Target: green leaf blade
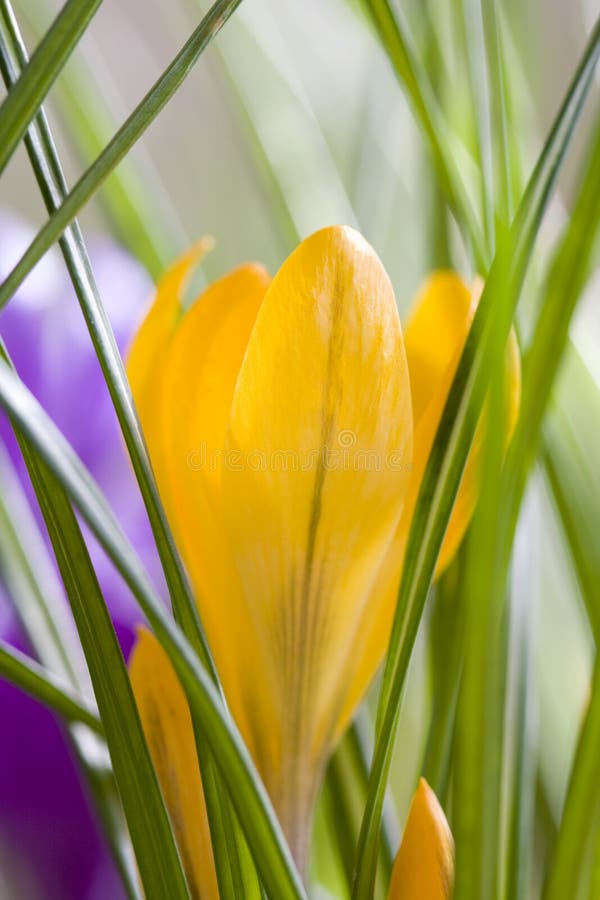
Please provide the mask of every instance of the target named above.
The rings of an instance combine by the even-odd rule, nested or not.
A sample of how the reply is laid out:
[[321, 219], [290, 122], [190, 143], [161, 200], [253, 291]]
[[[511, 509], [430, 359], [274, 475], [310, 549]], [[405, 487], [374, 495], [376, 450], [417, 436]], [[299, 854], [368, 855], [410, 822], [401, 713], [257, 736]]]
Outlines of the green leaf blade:
[[457, 492], [485, 392], [486, 358], [489, 347], [499, 334], [507, 338], [514, 309], [538, 228], [587, 94], [600, 52], [600, 21], [593, 33], [530, 181], [509, 237], [501, 242], [485, 288], [447, 400], [423, 479], [408, 540], [396, 612], [380, 698], [380, 718], [370, 788], [359, 845], [353, 900], [363, 900], [372, 896], [383, 798], [390, 764], [402, 691], [419, 623], [443, 538]]
[[[38, 110], [51, 86], [64, 66], [84, 31], [101, 4], [102, 0], [68, 0], [35, 51], [29, 64], [0, 107], [0, 170], [1, 174]], [[5, 8], [4, 1], [0, 7], [4, 12]]]

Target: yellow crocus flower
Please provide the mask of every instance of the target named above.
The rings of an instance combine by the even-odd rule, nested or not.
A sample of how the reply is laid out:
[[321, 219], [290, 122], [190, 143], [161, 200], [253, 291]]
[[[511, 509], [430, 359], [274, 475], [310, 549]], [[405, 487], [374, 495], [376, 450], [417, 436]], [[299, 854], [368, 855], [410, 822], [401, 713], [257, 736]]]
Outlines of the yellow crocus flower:
[[[392, 288], [377, 254], [355, 230], [332, 226], [303, 241], [271, 281], [262, 267], [246, 264], [215, 283], [185, 312], [181, 294], [203, 248], [201, 244], [169, 271], [158, 286], [156, 299], [132, 346], [127, 369], [163, 501], [194, 586], [202, 619], [230, 707], [264, 780], [297, 861], [303, 866], [316, 794], [331, 748], [363, 695], [386, 649], [408, 527], [429, 450], [477, 300], [452, 272], [434, 276], [423, 291], [403, 339]], [[452, 555], [467, 525], [477, 493], [476, 440], [442, 551], [440, 566]], [[518, 398], [518, 357], [510, 350], [507, 367], [512, 398]], [[161, 667], [147, 666], [146, 679], [159, 679]], [[135, 655], [132, 673], [137, 696], [144, 689], [135, 674]]]

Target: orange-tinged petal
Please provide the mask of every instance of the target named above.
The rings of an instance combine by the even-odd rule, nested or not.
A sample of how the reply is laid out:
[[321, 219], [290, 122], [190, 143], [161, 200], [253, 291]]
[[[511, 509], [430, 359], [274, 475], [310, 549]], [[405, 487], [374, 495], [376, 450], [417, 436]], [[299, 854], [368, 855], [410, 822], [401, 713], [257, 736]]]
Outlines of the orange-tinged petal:
[[130, 676], [143, 728], [167, 807], [192, 896], [196, 900], [217, 900], [218, 892], [208, 824], [191, 718], [185, 696], [169, 660], [156, 638], [145, 628], [138, 631], [138, 638], [129, 663]]
[[389, 891], [388, 900], [450, 900], [454, 877], [454, 849], [452, 835], [443, 811], [434, 793], [425, 780], [421, 779], [411, 805], [401, 844], [394, 863]]
[[261, 767], [289, 838], [295, 843], [293, 829], [303, 818], [302, 807], [311, 807], [318, 774], [323, 766], [346, 695], [358, 644], [371, 616], [368, 600], [373, 581], [397, 527], [409, 476], [412, 436], [410, 392], [401, 331], [392, 288], [381, 264], [371, 247], [352, 228], [327, 228], [304, 241], [283, 265], [266, 293], [250, 337], [233, 396], [227, 450], [239, 460], [239, 467], [227, 466], [222, 473], [223, 508], [233, 553], [257, 632], [266, 637], [266, 657], [249, 644], [255, 669], [265, 666], [273, 681], [275, 716], [262, 722], [260, 698], [256, 697], [255, 726], [267, 741], [259, 748]]

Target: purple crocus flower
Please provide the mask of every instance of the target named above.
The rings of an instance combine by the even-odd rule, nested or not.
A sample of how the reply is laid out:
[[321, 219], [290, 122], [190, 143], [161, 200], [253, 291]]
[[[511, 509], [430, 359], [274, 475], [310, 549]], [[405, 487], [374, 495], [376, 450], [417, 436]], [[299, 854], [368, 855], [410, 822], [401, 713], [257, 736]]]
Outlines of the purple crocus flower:
[[[0, 895], [58, 900], [92, 900], [109, 896], [118, 900], [122, 892], [62, 728], [48, 711], [5, 682], [0, 681], [0, 707], [6, 727], [0, 745]], [[0, 316], [0, 333], [22, 378], [66, 436], [103, 489], [120, 522], [151, 573], [160, 584], [159, 569], [151, 535], [106, 386], [71, 285], [58, 251], [53, 250], [41, 261]], [[93, 242], [90, 252], [100, 291], [121, 351], [125, 350], [151, 294], [152, 284], [143, 268], [111, 240]], [[90, 540], [90, 552], [125, 653], [131, 646], [134, 624], [141, 617], [128, 591], [100, 549]], [[0, 280], [4, 278], [33, 237], [33, 231], [17, 217], [0, 212]], [[0, 585], [0, 635], [24, 650], [28, 645]], [[30, 497], [32, 492], [7, 421], [1, 417], [0, 432]]]

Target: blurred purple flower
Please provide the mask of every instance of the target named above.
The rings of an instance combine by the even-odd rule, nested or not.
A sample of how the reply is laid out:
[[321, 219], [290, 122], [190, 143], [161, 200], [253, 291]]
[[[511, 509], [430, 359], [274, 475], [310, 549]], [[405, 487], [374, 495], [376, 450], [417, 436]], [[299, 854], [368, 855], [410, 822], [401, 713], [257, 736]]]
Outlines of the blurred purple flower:
[[[11, 861], [7, 878], [19, 883], [13, 896], [62, 900], [121, 896], [118, 881], [62, 730], [52, 715], [9, 685], [0, 681], [0, 707], [5, 722], [11, 722], [0, 745], [0, 894], [11, 898], [10, 887], [2, 891], [7, 859]], [[60, 254], [54, 249], [44, 257], [0, 316], [0, 333], [21, 377], [71, 443], [103, 489], [120, 522], [155, 580], [160, 584], [159, 568], [151, 535], [106, 386]], [[90, 251], [94, 273], [121, 352], [125, 350], [152, 291], [151, 281], [141, 266], [112, 241], [104, 240], [92, 243]], [[135, 623], [141, 617], [129, 593], [98, 546], [89, 539], [90, 552], [125, 653], [129, 652]], [[0, 212], [0, 279], [4, 279], [33, 236], [33, 231], [19, 219]], [[26, 642], [0, 586], [0, 635], [26, 650]], [[7, 421], [0, 416], [0, 439], [5, 440], [29, 496], [33, 494]], [[23, 871], [32, 884], [22, 888]]]

